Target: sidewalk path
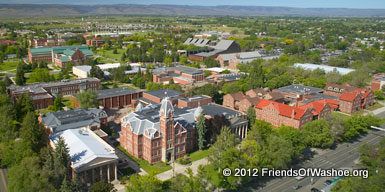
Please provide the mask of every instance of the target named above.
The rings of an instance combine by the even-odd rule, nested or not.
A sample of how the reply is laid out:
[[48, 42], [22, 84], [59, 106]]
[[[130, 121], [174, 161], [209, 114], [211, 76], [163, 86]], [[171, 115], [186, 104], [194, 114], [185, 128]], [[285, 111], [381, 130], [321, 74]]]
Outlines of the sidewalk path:
[[[186, 174], [186, 170], [189, 168], [192, 170], [193, 174], [197, 174], [198, 170], [198, 167], [201, 165], [207, 165], [208, 163], [208, 162], [207, 158], [205, 158], [192, 162], [192, 164], [190, 165], [183, 165], [176, 163], [175, 163], [174, 167], [174, 171], [175, 175], [180, 174]], [[164, 181], [172, 178], [174, 174], [172, 169], [165, 172], [161, 173], [155, 176], [159, 179], [159, 180]]]
[[381, 113], [385, 112], [385, 103], [381, 101], [376, 101], [379, 103], [382, 105], [383, 105], [383, 107], [376, 109], [370, 112], [370, 114], [377, 115]]

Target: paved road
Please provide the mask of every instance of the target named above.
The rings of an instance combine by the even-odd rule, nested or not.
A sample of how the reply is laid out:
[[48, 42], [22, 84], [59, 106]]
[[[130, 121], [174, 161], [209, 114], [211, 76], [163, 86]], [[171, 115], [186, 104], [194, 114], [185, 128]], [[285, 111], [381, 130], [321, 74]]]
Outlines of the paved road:
[[173, 170], [169, 170], [165, 172], [161, 173], [155, 176], [160, 180], [163, 181], [170, 179], [175, 175], [180, 174], [186, 174], [186, 170], [189, 168], [192, 170], [193, 174], [197, 174], [199, 166], [202, 165], [207, 165], [208, 163], [208, 162], [207, 158], [205, 158], [192, 162], [192, 164], [188, 166], [189, 165], [181, 165], [177, 163], [175, 163]]
[[[385, 132], [379, 131], [371, 131], [367, 134], [356, 141], [351, 143], [345, 143], [338, 145], [336, 149], [332, 150], [325, 150], [322, 154], [316, 155], [310, 160], [300, 165], [300, 167], [315, 167], [319, 168], [328, 169], [333, 168], [354, 167], [354, 161], [359, 158], [359, 154], [358, 150], [361, 145], [365, 143], [374, 144], [379, 143], [381, 139], [385, 138]], [[251, 184], [241, 191], [250, 191], [273, 192], [282, 192], [295, 191], [292, 187], [296, 185], [304, 186], [297, 191], [310, 191], [311, 187], [316, 187], [322, 190], [323, 183], [326, 178], [314, 178], [314, 185], [310, 185], [311, 178], [307, 177], [298, 182], [295, 178], [289, 177], [285, 177], [283, 178], [278, 178], [271, 180], [265, 184], [265, 186], [261, 188], [261, 186], [256, 186], [256, 184]]]
[[0, 169], [0, 191], [3, 192], [7, 192], [7, 183], [6, 170], [4, 169]]

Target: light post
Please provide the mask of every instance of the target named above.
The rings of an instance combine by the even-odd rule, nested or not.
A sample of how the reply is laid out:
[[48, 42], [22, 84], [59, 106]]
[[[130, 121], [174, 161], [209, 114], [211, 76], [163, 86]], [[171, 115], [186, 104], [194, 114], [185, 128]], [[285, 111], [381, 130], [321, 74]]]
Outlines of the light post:
[[[310, 184], [312, 187], [314, 179], [312, 175], [310, 175]], [[309, 160], [310, 164], [311, 162], [312, 168], [315, 168], [315, 166], [313, 162]]]

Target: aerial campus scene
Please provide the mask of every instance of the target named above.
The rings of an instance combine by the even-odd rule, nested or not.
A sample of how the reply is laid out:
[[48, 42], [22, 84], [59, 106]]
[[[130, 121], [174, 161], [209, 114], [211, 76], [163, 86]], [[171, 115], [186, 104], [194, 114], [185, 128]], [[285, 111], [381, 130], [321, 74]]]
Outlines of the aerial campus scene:
[[314, 0], [237, 0], [182, 0], [114, 0], [108, 1], [66, 0], [0, 0], [0, 192], [232, 192], [385, 192], [385, 2], [381, 0], [336, 0], [332, 1]]

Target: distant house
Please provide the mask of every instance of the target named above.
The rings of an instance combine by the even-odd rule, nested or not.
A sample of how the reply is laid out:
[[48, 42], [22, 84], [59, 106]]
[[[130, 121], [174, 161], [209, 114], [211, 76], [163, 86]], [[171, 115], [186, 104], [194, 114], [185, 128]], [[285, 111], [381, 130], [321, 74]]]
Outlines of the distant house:
[[262, 57], [260, 53], [257, 51], [253, 51], [251, 52], [241, 52], [237, 53], [219, 54], [218, 57], [215, 59], [219, 62], [221, 67], [223, 68], [234, 69], [234, 70], [237, 69], [238, 64], [244, 64], [249, 63], [257, 59]]
[[373, 75], [373, 76], [371, 84], [371, 89], [374, 91], [381, 90], [385, 83], [385, 73], [381, 73], [377, 74]]
[[200, 47], [207, 47], [209, 51], [205, 52], [202, 52], [194, 54], [189, 54], [189, 59], [193, 61], [202, 61], [208, 58], [216, 58], [219, 54], [232, 53], [240, 52], [241, 50], [239, 44], [232, 40], [220, 40], [217, 42], [212, 41], [208, 39], [203, 39], [189, 38], [183, 43], [186, 45], [192, 45]]
[[57, 46], [61, 46], [65, 44], [65, 40], [60, 38], [48, 37], [50, 38], [36, 38], [29, 40], [29, 43], [31, 47], [46, 47]]
[[0, 45], [11, 45], [16, 44], [16, 41], [12, 40], [10, 40], [0, 39]]
[[90, 39], [88, 39], [86, 40], [86, 44], [89, 46], [94, 47], [98, 47], [102, 46], [105, 42], [102, 38], [98, 37], [94, 37]]

